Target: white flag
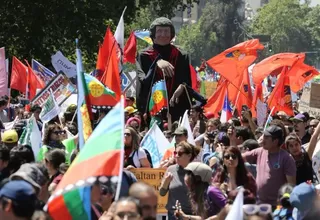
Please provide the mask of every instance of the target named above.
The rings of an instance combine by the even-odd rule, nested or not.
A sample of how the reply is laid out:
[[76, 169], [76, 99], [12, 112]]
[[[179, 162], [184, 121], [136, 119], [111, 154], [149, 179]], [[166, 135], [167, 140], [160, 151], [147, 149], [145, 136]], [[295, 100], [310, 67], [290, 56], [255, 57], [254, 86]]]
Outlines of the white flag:
[[182, 121], [180, 126], [181, 126], [187, 129], [188, 133], [188, 142], [193, 145], [195, 146], [195, 141], [194, 139], [192, 130], [189, 122], [188, 111], [187, 109], [183, 116]]
[[75, 64], [71, 62], [59, 51], [55, 54], [56, 55], [51, 56], [51, 61], [53, 66], [57, 72], [58, 74], [61, 70], [68, 78], [75, 77], [77, 73], [76, 66]]
[[170, 147], [170, 143], [169, 142], [160, 129], [157, 124], [158, 123], [154, 123], [153, 125], [144, 137], [141, 143], [142, 148], [146, 149], [150, 153], [152, 161], [153, 167], [154, 168], [158, 168], [166, 150]]
[[124, 21], [123, 17], [127, 7], [125, 7], [122, 14], [117, 27], [114, 35], [115, 39], [120, 46], [120, 47], [123, 52], [124, 46]]
[[242, 186], [238, 191], [238, 193], [234, 202], [225, 220], [232, 220], [239, 219], [243, 219], [243, 208], [244, 196], [243, 194], [244, 190]]

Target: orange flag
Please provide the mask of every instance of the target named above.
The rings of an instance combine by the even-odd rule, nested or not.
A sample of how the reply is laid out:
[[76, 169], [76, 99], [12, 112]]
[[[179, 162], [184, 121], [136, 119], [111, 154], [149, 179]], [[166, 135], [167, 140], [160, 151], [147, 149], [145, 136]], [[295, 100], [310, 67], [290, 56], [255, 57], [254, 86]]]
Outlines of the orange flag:
[[213, 95], [208, 99], [206, 104], [204, 107], [205, 114], [208, 115], [212, 114], [216, 117], [218, 117], [218, 112], [222, 110], [225, 96], [229, 82], [226, 80], [224, 80], [217, 88]]
[[269, 95], [268, 104], [270, 109], [275, 108], [273, 112], [282, 111], [291, 116], [293, 115], [292, 102], [290, 85], [288, 73], [288, 67], [283, 67], [283, 69], [279, 76], [278, 75], [278, 80], [270, 96]]
[[259, 41], [258, 39], [252, 39], [254, 40], [249, 40], [236, 45], [233, 47], [228, 49], [216, 56], [207, 61], [207, 64], [211, 66], [212, 68], [229, 81], [233, 83], [235, 78], [242, 74], [244, 70], [248, 68], [254, 61], [257, 57], [257, 50], [262, 50], [264, 47]]
[[314, 77], [320, 74], [319, 73], [314, 67], [313, 67], [303, 63], [298, 62], [300, 63], [297, 63], [290, 69], [288, 74], [290, 82], [290, 87], [292, 91], [296, 93], [303, 88], [304, 84], [310, 80]]
[[275, 72], [276, 72], [275, 76], [276, 75], [282, 70], [282, 68], [286, 66], [289, 67], [293, 66], [296, 62], [303, 62], [305, 58], [305, 54], [299, 53], [280, 53], [269, 57], [263, 60], [254, 66], [252, 70], [252, 75], [254, 84], [260, 84], [266, 77]]
[[23, 93], [27, 92], [26, 91], [27, 79], [27, 66], [24, 65], [20, 60], [15, 57], [13, 57], [12, 66], [11, 79], [10, 84], [10, 88], [15, 89]]

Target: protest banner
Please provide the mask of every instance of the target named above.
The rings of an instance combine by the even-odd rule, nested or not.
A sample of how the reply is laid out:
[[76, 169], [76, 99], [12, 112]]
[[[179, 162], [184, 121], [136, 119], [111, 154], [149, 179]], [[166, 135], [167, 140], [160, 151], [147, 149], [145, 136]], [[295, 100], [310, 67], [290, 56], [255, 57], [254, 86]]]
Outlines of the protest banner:
[[158, 197], [158, 206], [157, 213], [160, 214], [166, 214], [167, 212], [166, 208], [165, 207], [168, 201], [168, 193], [165, 197], [160, 196], [159, 189], [160, 189], [161, 181], [164, 175], [166, 170], [165, 169], [145, 168], [137, 168], [139, 169], [135, 169], [129, 170], [136, 176], [137, 180], [148, 184], [154, 187], [157, 193]]
[[42, 107], [42, 110], [39, 116], [42, 121], [44, 122], [48, 122], [55, 117], [60, 113], [60, 109], [55, 100], [51, 91], [50, 90], [50, 94], [46, 101]]
[[46, 86], [45, 88], [41, 90], [31, 102], [33, 105], [36, 104], [40, 105], [42, 107], [50, 95], [50, 90], [51, 90], [53, 94], [55, 99], [59, 106], [68, 98], [71, 94], [76, 92], [76, 88], [64, 74], [60, 73], [60, 74], [56, 75]]
[[299, 112], [308, 112], [310, 116], [318, 118], [320, 118], [320, 108], [316, 108], [310, 107], [310, 102], [311, 88], [307, 87], [306, 86], [303, 90], [303, 93], [300, 99], [299, 106]]

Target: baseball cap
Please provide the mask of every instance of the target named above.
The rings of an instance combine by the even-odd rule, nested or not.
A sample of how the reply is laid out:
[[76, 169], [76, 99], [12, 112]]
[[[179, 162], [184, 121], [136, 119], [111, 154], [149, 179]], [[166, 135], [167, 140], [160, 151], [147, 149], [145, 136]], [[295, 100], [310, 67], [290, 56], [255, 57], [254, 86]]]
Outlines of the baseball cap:
[[3, 133], [1, 137], [3, 143], [14, 143], [18, 142], [18, 135], [16, 131], [17, 130], [12, 129], [10, 130], [8, 130]]
[[295, 117], [291, 118], [292, 121], [305, 122], [306, 120], [306, 118], [304, 114], [299, 113], [299, 115], [298, 113]]
[[303, 212], [307, 211], [314, 206], [313, 205], [315, 199], [317, 195], [316, 190], [313, 184], [311, 184], [304, 182], [294, 187], [294, 188], [290, 195], [290, 202], [292, 206], [296, 208], [300, 211]]
[[185, 169], [185, 170], [190, 171], [196, 176], [200, 176], [200, 177], [203, 183], [204, 182], [211, 183], [212, 173], [212, 169], [207, 165], [203, 163], [197, 162], [193, 162], [189, 163]]
[[127, 106], [124, 110], [124, 111], [130, 113], [128, 114], [132, 114], [136, 112], [138, 110], [136, 109], [135, 109], [131, 106]]
[[26, 181], [29, 183], [38, 190], [40, 191], [41, 187], [45, 182], [45, 178], [44, 176], [38, 167], [34, 164], [27, 163], [22, 165], [21, 165], [20, 169], [16, 172], [11, 175], [10, 178], [12, 180], [21, 180], [21, 179]]
[[36, 200], [36, 196], [35, 191], [31, 184], [23, 180], [12, 180], [3, 185], [3, 186], [0, 191], [0, 198], [3, 197], [10, 199], [18, 203], [29, 204], [29, 205], [34, 204]]
[[274, 125], [269, 126], [265, 131], [263, 131], [264, 136], [276, 138], [283, 138], [283, 133], [282, 129], [278, 126]]
[[182, 134], [186, 135], [188, 134], [188, 133], [187, 129], [181, 126], [179, 127], [175, 130], [174, 135], [184, 135]]

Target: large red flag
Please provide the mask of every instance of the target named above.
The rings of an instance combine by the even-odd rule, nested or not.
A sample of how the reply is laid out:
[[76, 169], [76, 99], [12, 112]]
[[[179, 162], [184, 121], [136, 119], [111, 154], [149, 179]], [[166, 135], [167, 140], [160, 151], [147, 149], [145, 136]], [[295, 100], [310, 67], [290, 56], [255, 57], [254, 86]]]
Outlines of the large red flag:
[[36, 96], [36, 93], [37, 89], [43, 89], [45, 87], [45, 83], [40, 79], [37, 76], [33, 71], [29, 64], [28, 63], [27, 81], [27, 97], [30, 101], [31, 100]]
[[197, 73], [193, 66], [191, 64], [189, 65], [191, 77], [192, 87], [192, 89], [198, 92], [199, 92], [199, 89], [197, 85]]
[[274, 108], [275, 112], [279, 111], [283, 111], [287, 114], [291, 116], [293, 115], [292, 102], [291, 92], [289, 78], [287, 72], [288, 74], [288, 67], [283, 67], [283, 69], [278, 77], [278, 80], [270, 96], [269, 95], [268, 104], [270, 109]]
[[[111, 49], [110, 51], [110, 55], [108, 58], [108, 62], [106, 66], [105, 71], [103, 75], [100, 80], [103, 84], [109, 88], [114, 92], [115, 92], [115, 101], [114, 105], [118, 103], [120, 101], [121, 91], [121, 84], [118, 59], [117, 54], [118, 46], [116, 41], [113, 35], [108, 35], [109, 38], [104, 40], [106, 41], [107, 39], [108, 44]], [[104, 44], [106, 43], [105, 41]]]
[[206, 105], [204, 106], [204, 110], [206, 115], [215, 115], [215, 117], [218, 117], [218, 112], [222, 110], [224, 102], [225, 96], [229, 82], [226, 80], [224, 80], [224, 81], [220, 83], [215, 92], [207, 101]]
[[137, 45], [136, 38], [133, 31], [131, 33], [128, 39], [124, 48], [124, 63], [129, 62], [133, 64], [135, 64], [136, 55], [137, 51]]
[[101, 45], [99, 45], [99, 49], [96, 66], [96, 75], [95, 77], [100, 80], [105, 71], [107, 65], [109, 61], [108, 62], [111, 52], [113, 43], [108, 40], [112, 37], [113, 37], [113, 35], [109, 27], [108, 27], [105, 34], [103, 44]]
[[252, 40], [249, 40], [236, 45], [233, 47], [228, 49], [216, 56], [210, 59], [207, 63], [209, 65], [216, 71], [225, 78], [233, 84], [235, 78], [242, 74], [244, 70], [248, 68], [254, 61], [257, 57], [257, 50], [261, 50], [264, 48], [257, 38]]
[[257, 64], [253, 67], [252, 72], [253, 81], [256, 85], [261, 83], [267, 76], [272, 75], [278, 75], [285, 66], [290, 67], [294, 65], [295, 63], [299, 62], [303, 62], [305, 58], [305, 54], [299, 53], [280, 53], [271, 56], [263, 60]]
[[27, 79], [27, 66], [24, 65], [20, 60], [15, 57], [13, 57], [12, 65], [11, 80], [10, 84], [10, 88], [15, 89], [23, 93], [27, 92], [26, 91]]

